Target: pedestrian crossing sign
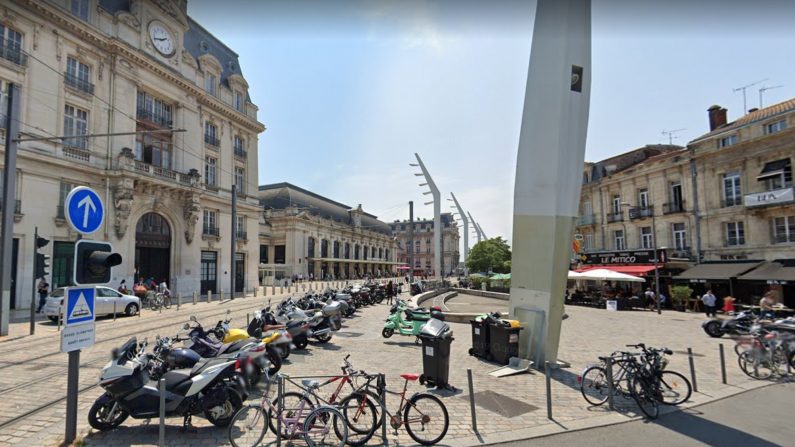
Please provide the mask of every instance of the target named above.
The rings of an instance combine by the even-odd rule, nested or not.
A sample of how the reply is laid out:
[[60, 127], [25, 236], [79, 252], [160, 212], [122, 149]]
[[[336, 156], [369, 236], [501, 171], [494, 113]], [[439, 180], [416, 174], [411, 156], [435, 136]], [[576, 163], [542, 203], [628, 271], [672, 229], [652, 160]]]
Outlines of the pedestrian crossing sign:
[[82, 288], [68, 288], [66, 295], [66, 311], [64, 315], [65, 321], [65, 326], [76, 325], [95, 321], [95, 288], [92, 287]]

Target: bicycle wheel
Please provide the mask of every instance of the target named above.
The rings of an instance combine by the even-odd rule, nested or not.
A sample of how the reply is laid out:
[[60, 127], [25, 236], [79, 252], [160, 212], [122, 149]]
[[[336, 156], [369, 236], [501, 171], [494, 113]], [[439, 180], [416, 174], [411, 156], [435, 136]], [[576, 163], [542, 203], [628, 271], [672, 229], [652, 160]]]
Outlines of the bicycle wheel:
[[[283, 394], [283, 399], [282, 403], [283, 407], [282, 422], [282, 437], [289, 437], [294, 428], [298, 427], [300, 423], [299, 409], [301, 408], [301, 403], [303, 400], [303, 407], [302, 414], [308, 414], [315, 407], [313, 403], [301, 393], [295, 392], [287, 392]], [[274, 415], [269, 412], [268, 417], [268, 423], [271, 430], [274, 434], [278, 433], [276, 420]], [[276, 398], [272, 402], [274, 409], [278, 408]]]
[[264, 411], [260, 406], [243, 406], [234, 416], [228, 428], [228, 438], [233, 447], [254, 447], [259, 445], [267, 432], [268, 428], [267, 423], [267, 417]]
[[771, 364], [771, 362], [764, 358], [766, 354], [759, 352], [755, 352], [753, 349], [742, 353], [738, 358], [738, 363], [742, 371], [747, 375], [755, 379], [762, 380], [772, 377], [774, 370]]
[[449, 427], [449, 418], [447, 410], [445, 406], [440, 399], [433, 395], [427, 394], [420, 394], [411, 398], [405, 408], [403, 418], [406, 429], [411, 438], [418, 443], [424, 445], [432, 445], [437, 443], [443, 439]]
[[692, 393], [692, 388], [688, 379], [683, 375], [674, 371], [663, 371], [659, 374], [657, 396], [659, 401], [667, 405], [678, 405], [687, 401], [690, 397]]
[[651, 380], [645, 377], [634, 376], [631, 381], [631, 394], [642, 412], [650, 419], [656, 419], [659, 413], [659, 408]]
[[338, 437], [342, 437], [342, 431], [340, 425], [347, 425], [349, 429], [346, 443], [351, 446], [356, 447], [366, 444], [373, 435], [377, 428], [377, 418], [375, 404], [367, 397], [360, 393], [355, 393], [346, 397], [340, 401], [337, 408], [342, 412], [344, 418], [336, 423], [334, 427]]
[[163, 305], [166, 309], [170, 309], [172, 304], [172, 301], [171, 296], [167, 295], [164, 295], [163, 298]]
[[149, 299], [149, 306], [150, 310], [155, 311], [159, 310], [159, 308], [161, 304], [159, 299], [153, 297]]
[[[304, 440], [309, 447], [343, 447], [347, 441], [348, 433], [348, 427], [341, 412], [335, 408], [323, 406], [316, 408], [310, 412], [303, 424], [303, 436]], [[340, 434], [335, 433], [337, 426], [339, 426]]]
[[592, 405], [599, 406], [605, 403], [608, 399], [609, 387], [608, 385], [606, 371], [601, 366], [591, 366], [582, 374], [580, 386], [581, 392], [586, 401]]

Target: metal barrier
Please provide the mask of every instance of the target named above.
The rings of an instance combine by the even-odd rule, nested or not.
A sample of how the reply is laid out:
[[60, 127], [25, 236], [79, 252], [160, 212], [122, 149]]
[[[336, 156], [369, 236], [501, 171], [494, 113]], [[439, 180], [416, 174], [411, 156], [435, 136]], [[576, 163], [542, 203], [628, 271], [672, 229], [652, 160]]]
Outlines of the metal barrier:
[[698, 392], [697, 384], [696, 379], [696, 373], [694, 363], [692, 348], [688, 347], [687, 349], [691, 378], [692, 387], [694, 392]]
[[474, 389], [473, 384], [472, 373], [471, 369], [467, 369], [467, 373], [469, 394], [470, 407], [472, 428], [475, 433], [478, 433], [476, 412], [474, 394]]

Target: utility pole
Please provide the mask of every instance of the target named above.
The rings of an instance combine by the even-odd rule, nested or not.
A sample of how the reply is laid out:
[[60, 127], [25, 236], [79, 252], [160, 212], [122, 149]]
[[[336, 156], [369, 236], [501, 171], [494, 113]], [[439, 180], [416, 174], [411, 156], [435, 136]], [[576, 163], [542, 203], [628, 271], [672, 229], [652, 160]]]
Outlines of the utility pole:
[[414, 282], [413, 270], [414, 270], [414, 240], [413, 232], [414, 228], [413, 201], [409, 201], [409, 223], [408, 238], [407, 251], [409, 262], [409, 271], [410, 283]]
[[468, 275], [468, 270], [466, 266], [466, 261], [468, 257], [469, 249], [468, 243], [469, 221], [466, 214], [460, 205], [455, 196], [451, 191], [451, 196], [460, 217], [463, 222], [464, 229], [463, 233], [464, 243], [463, 257], [464, 267], [464, 272], [467, 277]]
[[[18, 142], [20, 103], [19, 87], [11, 82], [8, 86], [8, 95], [6, 115], [6, 132], [2, 202], [2, 226], [0, 230], [0, 336], [5, 336], [9, 333], [10, 299], [11, 283], [13, 279], [11, 275], [13, 232], [16, 191], [16, 161]], [[32, 301], [31, 306], [35, 305]]]
[[230, 299], [234, 299], [236, 288], [236, 243], [238, 235], [237, 232], [237, 212], [236, 208], [237, 204], [237, 191], [234, 178], [233, 177], [232, 190], [231, 216], [232, 226], [231, 249], [231, 265], [230, 272], [231, 274]]
[[434, 261], [433, 268], [436, 274], [443, 278], [441, 255], [442, 243], [441, 204], [440, 193], [419, 155], [415, 153], [418, 164], [411, 164], [411, 166], [417, 166], [421, 168], [422, 173], [415, 173], [416, 176], [424, 176], [426, 183], [419, 185], [429, 187], [430, 191], [424, 192], [424, 195], [432, 194], [434, 200], [431, 202], [425, 202], [425, 205], [433, 204], [434, 208], [434, 233], [433, 237], [434, 255]]

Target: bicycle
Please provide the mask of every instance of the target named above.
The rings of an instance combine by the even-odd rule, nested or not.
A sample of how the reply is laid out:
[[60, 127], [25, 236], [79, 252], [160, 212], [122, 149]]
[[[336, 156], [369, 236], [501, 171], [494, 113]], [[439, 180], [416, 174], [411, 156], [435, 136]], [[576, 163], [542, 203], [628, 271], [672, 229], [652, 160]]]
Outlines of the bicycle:
[[170, 310], [172, 303], [170, 294], [163, 293], [159, 292], [149, 291], [146, 295], [146, 300], [150, 310], [154, 311], [158, 311], [162, 307]]
[[[795, 353], [793, 335], [782, 335], [776, 332], [766, 332], [759, 329], [754, 332], [749, 340], [744, 340], [735, 346], [735, 350], [738, 354], [738, 363], [741, 370], [750, 377], [760, 380], [768, 379], [775, 376], [783, 377], [787, 375], [787, 363], [792, 368], [795, 363]], [[740, 350], [741, 346], [745, 346], [746, 350]]]
[[[259, 404], [241, 407], [233, 417], [228, 429], [228, 439], [234, 447], [248, 446], [253, 447], [260, 445], [268, 430], [270, 418], [274, 415], [284, 430], [283, 434], [287, 439], [302, 438], [309, 447], [328, 446], [343, 447], [347, 441], [348, 431], [348, 423], [338, 423], [345, 417], [338, 409], [325, 405], [312, 408], [307, 403], [306, 397], [310, 394], [310, 390], [316, 390], [320, 385], [317, 381], [305, 379], [301, 381], [307, 391], [296, 408], [286, 408], [283, 401], [278, 402], [275, 407], [271, 401], [270, 396], [273, 384], [284, 377], [289, 381], [289, 377], [277, 374], [273, 379], [265, 372], [265, 389]], [[274, 430], [274, 434], [278, 435], [278, 430]]]

